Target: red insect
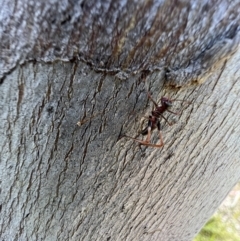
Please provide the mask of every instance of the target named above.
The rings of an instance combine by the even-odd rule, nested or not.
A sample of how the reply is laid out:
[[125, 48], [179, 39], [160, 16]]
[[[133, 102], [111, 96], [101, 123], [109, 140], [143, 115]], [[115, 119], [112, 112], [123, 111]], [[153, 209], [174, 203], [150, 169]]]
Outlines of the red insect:
[[[143, 135], [147, 135], [147, 137], [145, 141], [144, 140], [140, 140], [129, 136], [124, 135], [125, 137], [130, 138], [134, 140], [143, 145], [148, 146], [155, 147], [159, 148], [163, 146], [164, 144], [160, 129], [160, 122], [159, 118], [161, 117], [170, 125], [172, 125], [172, 123], [169, 123], [167, 119], [163, 116], [163, 113], [166, 112], [166, 111], [176, 115], [179, 115], [179, 113], [176, 113], [169, 110], [172, 105], [173, 102], [176, 101], [182, 101], [184, 100], [171, 99], [164, 97], [161, 98], [161, 105], [159, 106], [155, 100], [154, 102], [154, 100], [149, 92], [148, 93], [148, 97], [153, 103], [155, 107], [155, 110], [153, 110], [151, 115], [149, 115], [148, 120], [148, 124], [146, 128], [140, 133]], [[160, 142], [159, 144], [154, 144], [150, 143], [151, 133], [156, 128], [158, 129]]]

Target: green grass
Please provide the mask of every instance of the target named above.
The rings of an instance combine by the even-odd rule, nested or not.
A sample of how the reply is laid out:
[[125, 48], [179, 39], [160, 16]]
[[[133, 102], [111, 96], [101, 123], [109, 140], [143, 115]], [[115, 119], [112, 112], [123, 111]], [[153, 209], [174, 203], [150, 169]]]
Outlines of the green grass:
[[238, 183], [229, 194], [217, 211], [205, 225], [199, 233], [195, 238], [194, 241], [240, 241], [240, 183]]
[[237, 230], [234, 227], [234, 225], [228, 222], [223, 222], [222, 219], [222, 215], [218, 213], [217, 213], [207, 222], [200, 232], [195, 238], [194, 241], [240, 241], [240, 237]]

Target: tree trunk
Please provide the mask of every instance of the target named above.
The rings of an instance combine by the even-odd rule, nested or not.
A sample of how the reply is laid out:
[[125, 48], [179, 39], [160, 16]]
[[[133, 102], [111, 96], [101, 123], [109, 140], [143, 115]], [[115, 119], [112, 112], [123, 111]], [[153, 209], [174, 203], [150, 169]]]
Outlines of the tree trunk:
[[[213, 21], [220, 16], [224, 1], [215, 2], [218, 9], [207, 4], [190, 2], [159, 3], [142, 1], [137, 3], [114, 1], [110, 4], [103, 2], [73, 3], [69, 1], [66, 5], [45, 3], [44, 7], [32, 6], [37, 9], [43, 9], [39, 17], [35, 9], [26, 8], [25, 14], [20, 14], [21, 6], [15, 6], [14, 20], [5, 23], [1, 30], [1, 48], [6, 50], [6, 31], [12, 23], [17, 30], [17, 22], [21, 25], [15, 33], [19, 38], [12, 38], [7, 59], [7, 52], [2, 52], [2, 83], [0, 87], [0, 129], [2, 133], [0, 141], [0, 213], [0, 240], [177, 240], [190, 241], [216, 209], [240, 177], [240, 153], [238, 141], [240, 134], [240, 100], [239, 67], [240, 60], [237, 3], [231, 2], [218, 25]], [[183, 99], [190, 102], [174, 101], [172, 111], [182, 113], [176, 116], [170, 113], [164, 115], [175, 125], [169, 126], [161, 118], [161, 129], [164, 141], [164, 148], [140, 147], [136, 141], [122, 136], [126, 135], [142, 139], [140, 132], [145, 127], [147, 120], [143, 118], [151, 113], [152, 105], [145, 91], [149, 89], [156, 101], [165, 95], [173, 99]], [[22, 31], [25, 17], [31, 32], [40, 31], [27, 35]], [[158, 143], [158, 133], [153, 131], [151, 143]], [[229, 16], [236, 16], [233, 22]], [[203, 25], [208, 19], [210, 24]], [[199, 35], [193, 34], [198, 29]]]

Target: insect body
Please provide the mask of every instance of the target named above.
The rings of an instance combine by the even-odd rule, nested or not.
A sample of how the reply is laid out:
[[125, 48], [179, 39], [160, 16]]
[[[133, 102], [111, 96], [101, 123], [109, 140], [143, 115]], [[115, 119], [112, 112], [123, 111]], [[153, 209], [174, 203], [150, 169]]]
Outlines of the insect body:
[[[173, 114], [178, 115], [178, 113], [173, 112], [169, 110], [172, 105], [173, 100], [174, 101], [178, 101], [176, 99], [172, 100], [168, 98], [164, 97], [161, 98], [161, 105], [159, 106], [155, 100], [154, 102], [154, 100], [149, 92], [148, 93], [148, 97], [153, 103], [155, 108], [156, 109], [152, 111], [151, 115], [149, 115], [148, 120], [148, 124], [146, 128], [141, 132], [143, 136], [144, 135], [147, 135], [147, 137], [145, 141], [143, 140], [141, 140], [128, 136], [125, 135], [125, 137], [130, 138], [136, 141], [141, 144], [146, 146], [157, 147], [159, 148], [163, 146], [164, 145], [163, 140], [160, 129], [160, 122], [159, 118], [161, 117], [170, 125], [172, 125], [172, 123], [168, 122], [168, 121], [163, 115], [164, 112], [169, 112]], [[160, 142], [159, 144], [154, 144], [150, 143], [151, 133], [156, 128], [158, 129]]]

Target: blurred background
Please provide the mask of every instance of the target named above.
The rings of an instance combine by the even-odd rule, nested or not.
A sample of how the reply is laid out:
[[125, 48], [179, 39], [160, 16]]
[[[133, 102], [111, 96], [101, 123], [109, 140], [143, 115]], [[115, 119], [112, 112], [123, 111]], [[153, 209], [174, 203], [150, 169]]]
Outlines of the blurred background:
[[225, 199], [216, 212], [209, 220], [202, 229], [199, 234], [195, 237], [194, 241], [240, 241], [240, 183], [238, 183], [229, 194]]

